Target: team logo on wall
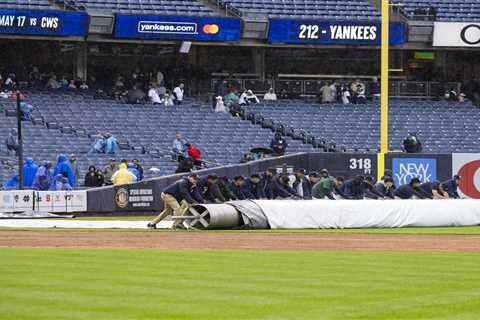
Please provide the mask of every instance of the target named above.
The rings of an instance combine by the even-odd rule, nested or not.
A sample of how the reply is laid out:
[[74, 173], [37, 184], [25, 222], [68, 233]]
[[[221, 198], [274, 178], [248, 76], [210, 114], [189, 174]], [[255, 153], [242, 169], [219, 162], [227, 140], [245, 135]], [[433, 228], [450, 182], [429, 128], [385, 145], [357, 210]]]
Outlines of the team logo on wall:
[[461, 175], [462, 179], [459, 185], [458, 191], [460, 195], [469, 198], [476, 199], [480, 199], [480, 154], [452, 154], [452, 175]]
[[115, 199], [116, 203], [119, 208], [125, 208], [128, 206], [129, 202], [129, 193], [127, 189], [123, 188], [119, 188], [116, 193]]
[[394, 177], [393, 176], [396, 186], [400, 185], [407, 184], [414, 178], [419, 178], [423, 182], [428, 182], [435, 181], [437, 177], [437, 164], [436, 159], [424, 158], [393, 158], [392, 163], [392, 169]]

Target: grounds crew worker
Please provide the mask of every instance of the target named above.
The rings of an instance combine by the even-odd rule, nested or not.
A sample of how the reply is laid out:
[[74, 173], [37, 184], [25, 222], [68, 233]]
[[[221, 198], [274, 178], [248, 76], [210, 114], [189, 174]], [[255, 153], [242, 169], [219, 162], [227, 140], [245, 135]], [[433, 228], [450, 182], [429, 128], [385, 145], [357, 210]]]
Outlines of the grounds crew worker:
[[[178, 181], [166, 187], [161, 195], [164, 205], [164, 210], [151, 222], [146, 226], [155, 229], [157, 224], [168, 216], [171, 215], [178, 216], [182, 216], [190, 206], [196, 203], [205, 203], [197, 187], [198, 177], [196, 174], [190, 174], [189, 176]], [[182, 220], [175, 220], [172, 228], [175, 229], [182, 224]]]

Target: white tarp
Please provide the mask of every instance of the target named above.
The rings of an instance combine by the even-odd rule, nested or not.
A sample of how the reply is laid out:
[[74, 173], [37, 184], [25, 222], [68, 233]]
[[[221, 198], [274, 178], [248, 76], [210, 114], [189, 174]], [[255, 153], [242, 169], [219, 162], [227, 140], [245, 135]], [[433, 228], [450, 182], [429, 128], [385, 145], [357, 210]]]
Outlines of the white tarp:
[[367, 200], [358, 201], [346, 200], [329, 201], [325, 200], [301, 201], [277, 201], [259, 200], [254, 202], [260, 207], [267, 218], [271, 228], [370, 228], [422, 227], [463, 226], [480, 225], [480, 201], [476, 200], [395, 200], [389, 201]]

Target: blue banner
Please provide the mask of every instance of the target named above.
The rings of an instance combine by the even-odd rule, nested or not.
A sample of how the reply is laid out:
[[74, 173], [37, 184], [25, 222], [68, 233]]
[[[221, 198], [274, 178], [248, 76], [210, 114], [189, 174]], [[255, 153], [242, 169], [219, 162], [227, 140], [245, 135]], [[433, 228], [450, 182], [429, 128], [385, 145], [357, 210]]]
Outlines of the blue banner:
[[87, 33], [88, 29], [89, 17], [85, 12], [44, 11], [6, 9], [0, 11], [0, 34], [32, 35], [39, 36], [53, 36], [60, 37], [79, 36], [84, 37]]
[[[381, 22], [343, 21], [294, 20], [282, 19], [270, 19], [269, 24], [268, 41], [271, 43], [313, 44], [314, 45], [379, 45], [381, 41]], [[403, 44], [406, 40], [406, 28], [404, 23], [398, 22], [394, 22], [390, 24], [390, 44], [394, 45]]]
[[432, 182], [437, 180], [437, 160], [434, 158], [392, 158], [392, 169], [395, 183], [397, 186], [407, 184], [414, 178], [419, 178], [421, 182]]
[[240, 39], [240, 19], [230, 18], [208, 17], [165, 16], [148, 16], [126, 15], [116, 15], [115, 24], [114, 37], [118, 38], [164, 40], [198, 41], [236, 41]]

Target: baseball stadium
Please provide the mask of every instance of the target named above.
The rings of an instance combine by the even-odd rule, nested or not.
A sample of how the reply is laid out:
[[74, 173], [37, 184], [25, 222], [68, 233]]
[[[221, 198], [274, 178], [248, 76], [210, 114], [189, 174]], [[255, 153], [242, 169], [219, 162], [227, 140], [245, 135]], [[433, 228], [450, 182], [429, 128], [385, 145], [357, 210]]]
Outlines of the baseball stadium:
[[0, 0], [0, 211], [0, 320], [55, 319], [249, 319], [479, 319], [480, 309], [480, 117], [480, 0]]

